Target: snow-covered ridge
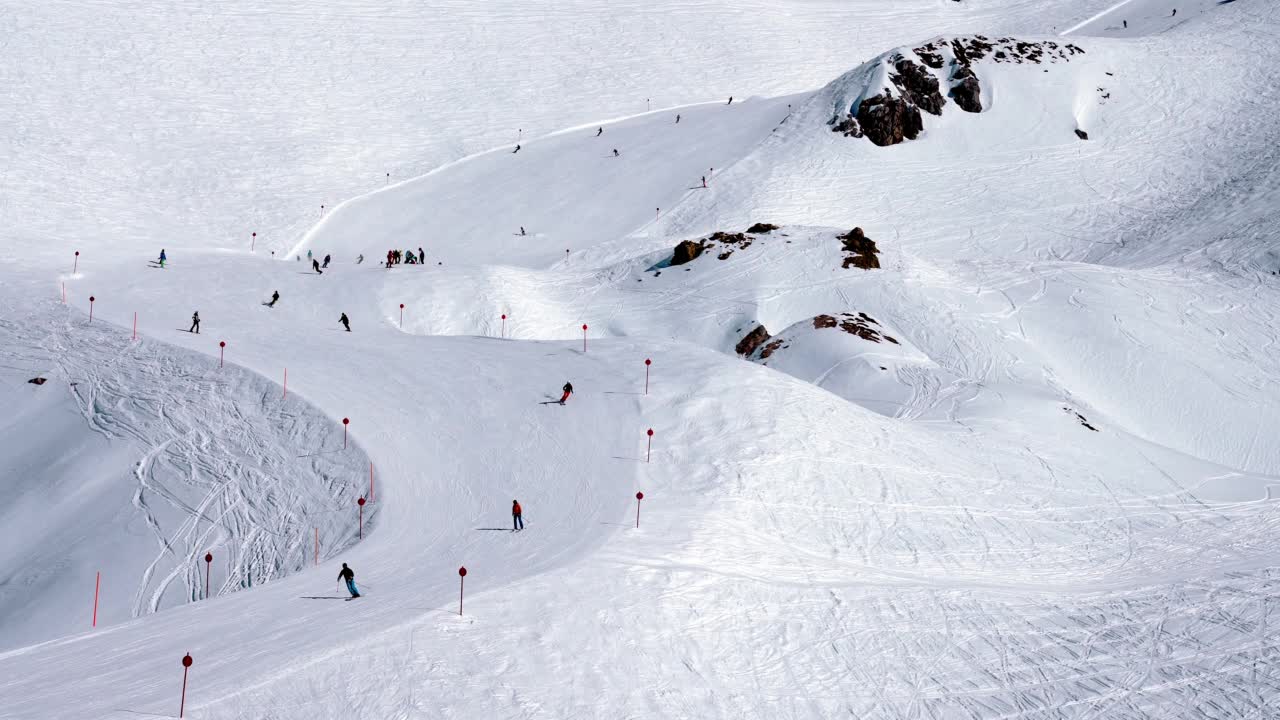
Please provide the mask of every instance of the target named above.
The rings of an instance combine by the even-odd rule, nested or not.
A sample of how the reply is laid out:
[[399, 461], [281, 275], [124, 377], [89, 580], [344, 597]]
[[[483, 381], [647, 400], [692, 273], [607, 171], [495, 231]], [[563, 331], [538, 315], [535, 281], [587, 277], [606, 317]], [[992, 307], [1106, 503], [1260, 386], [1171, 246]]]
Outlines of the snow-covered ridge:
[[900, 47], [885, 53], [834, 81], [823, 91], [831, 95], [833, 114], [828, 122], [833, 131], [852, 137], [864, 137], [879, 146], [892, 145], [917, 138], [925, 128], [923, 113], [940, 116], [950, 99], [964, 112], [979, 113], [990, 107], [993, 93], [989, 85], [985, 85], [979, 71], [983, 65], [1006, 64], [1037, 66], [1068, 62], [1085, 51], [1074, 43], [1060, 40], [1023, 40], [1007, 37], [992, 39], [982, 35], [940, 37], [916, 47]]

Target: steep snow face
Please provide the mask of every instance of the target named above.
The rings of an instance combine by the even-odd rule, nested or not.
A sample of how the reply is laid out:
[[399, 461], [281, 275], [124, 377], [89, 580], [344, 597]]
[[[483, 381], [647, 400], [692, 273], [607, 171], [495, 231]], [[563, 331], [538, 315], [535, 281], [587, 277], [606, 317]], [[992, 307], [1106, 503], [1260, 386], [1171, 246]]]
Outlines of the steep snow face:
[[[0, 371], [0, 405], [6, 408], [2, 431], [8, 451], [0, 456], [6, 501], [0, 508], [0, 522], [8, 538], [0, 546], [0, 565], [12, 580], [0, 585], [0, 651], [82, 630], [92, 621], [96, 577], [101, 580], [96, 618], [100, 627], [274, 581], [327, 559], [353, 544], [360, 532], [354, 502], [368, 491], [369, 459], [353, 441], [344, 448], [343, 428], [294, 394], [286, 399], [277, 385], [241, 367], [144, 338], [136, 341], [98, 317], [91, 325], [82, 316], [33, 293], [20, 306], [8, 305], [0, 336], [10, 361]], [[368, 531], [377, 526], [379, 505], [369, 504], [363, 517]], [[155, 327], [144, 312], [142, 326], [162, 336], [179, 330]], [[48, 382], [38, 386], [25, 381], [38, 375]]]

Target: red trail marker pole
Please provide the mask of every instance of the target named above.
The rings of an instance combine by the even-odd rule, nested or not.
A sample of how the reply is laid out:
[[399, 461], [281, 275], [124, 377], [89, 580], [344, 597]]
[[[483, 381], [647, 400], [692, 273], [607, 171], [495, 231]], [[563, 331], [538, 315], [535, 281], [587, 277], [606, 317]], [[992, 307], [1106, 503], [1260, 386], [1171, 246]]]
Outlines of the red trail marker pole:
[[206, 565], [205, 599], [208, 599], [210, 595], [210, 570], [213, 557], [211, 553], [207, 552], [204, 558]]
[[651, 359], [646, 359], [645, 362], [646, 371], [645, 380], [645, 389], [644, 394], [647, 395], [649, 390], [649, 381], [650, 373]]
[[405, 305], [402, 303], [399, 304], [400, 312], [400, 328], [403, 329], [403, 321], [404, 309]]
[[587, 351], [587, 333], [588, 327], [587, 323], [582, 325], [583, 335], [583, 352], [586, 353]]
[[96, 628], [96, 619], [99, 599], [100, 579], [100, 571], [97, 571], [95, 579], [95, 587], [93, 609], [92, 627]]
[[348, 448], [347, 447], [347, 427], [349, 424], [349, 418], [343, 418], [342, 422], [344, 427], [344, 449]]
[[90, 306], [89, 321], [91, 324], [93, 317], [93, 313], [95, 298], [94, 296], [90, 296]]
[[225, 349], [226, 344], [224, 340], [219, 342], [220, 350], [220, 363], [219, 367], [222, 368], [224, 363]]
[[256, 244], [256, 232], [253, 232], [251, 238], [251, 252], [253, 252], [255, 248]]
[[459, 613], [461, 617], [463, 614], [463, 593], [465, 578], [467, 574], [467, 570], [464, 566], [459, 568], [458, 573], [460, 577]]
[[77, 273], [78, 267], [78, 258], [81, 253], [77, 250], [74, 254], [75, 257], [73, 263], [73, 275]]
[[501, 314], [501, 326], [500, 337], [505, 339], [505, 321], [507, 318], [507, 314]]
[[657, 220], [660, 216], [660, 208], [655, 208], [655, 220]]
[[284, 370], [284, 377], [283, 392], [282, 399], [287, 398], [287, 366]]
[[639, 525], [640, 513], [640, 506], [644, 496], [643, 492], [637, 492], [635, 497], [637, 501], [636, 520], [636, 528], [638, 529]]
[[359, 539], [362, 540], [363, 530], [363, 506], [365, 505], [366, 501], [364, 497], [360, 497], [357, 502], [359, 515]]
[[188, 652], [181, 661], [184, 668], [184, 672], [181, 698], [180, 705], [180, 711], [179, 718], [184, 717], [185, 705], [185, 695], [189, 668], [192, 664], [193, 660]]
[[648, 447], [646, 455], [646, 464], [650, 461], [652, 442], [652, 438], [654, 434], [653, 428], [652, 430], [651, 428], [647, 430], [648, 442]]
[[132, 340], [136, 340], [137, 316], [136, 310], [133, 315], [133, 329]]

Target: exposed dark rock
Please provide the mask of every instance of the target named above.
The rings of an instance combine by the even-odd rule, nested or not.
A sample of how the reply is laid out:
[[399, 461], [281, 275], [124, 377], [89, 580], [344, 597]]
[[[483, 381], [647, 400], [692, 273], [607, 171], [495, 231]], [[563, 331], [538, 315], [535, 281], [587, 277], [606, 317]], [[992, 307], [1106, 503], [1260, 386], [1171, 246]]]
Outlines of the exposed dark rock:
[[879, 251], [874, 241], [866, 237], [861, 227], [856, 227], [848, 233], [837, 238], [842, 241], [842, 248], [847, 254], [841, 266], [846, 269], [852, 265], [863, 269], [879, 269], [880, 265], [877, 255]]
[[896, 339], [883, 333], [878, 329], [879, 323], [864, 313], [860, 312], [856, 315], [842, 312], [838, 317], [827, 315], [818, 315], [813, 320], [814, 329], [838, 328], [847, 333], [855, 335], [870, 342], [879, 343], [883, 341], [895, 344], [900, 344]]
[[691, 241], [686, 240], [678, 244], [675, 249], [670, 265], [681, 265], [689, 262], [701, 255], [705, 248], [704, 243]]
[[1087, 132], [1077, 128], [1074, 132], [1079, 139], [1084, 140], [1088, 140], [1089, 138]]
[[847, 115], [844, 119], [833, 125], [833, 132], [841, 133], [848, 137], [862, 138], [864, 133], [857, 119], [851, 115]]
[[39, 386], [44, 384], [48, 380], [41, 377], [37, 377], [29, 380], [28, 379], [28, 383], [34, 384]]
[[763, 325], [758, 325], [739, 341], [735, 347], [735, 352], [743, 356], [750, 356], [756, 349], [769, 340], [771, 336]]
[[778, 226], [767, 223], [756, 223], [747, 229], [745, 233], [752, 234], [766, 234], [778, 229]]
[[888, 92], [863, 100], [858, 109], [857, 120], [868, 139], [879, 146], [888, 146], [915, 139], [923, 129], [923, 121], [919, 110], [904, 99], [891, 97]]
[[1085, 416], [1065, 406], [1063, 410], [1067, 413], [1074, 416], [1083, 427], [1095, 432], [1100, 432], [1097, 428], [1088, 422]]
[[907, 101], [933, 115], [940, 115], [946, 102], [941, 94], [938, 80], [933, 74], [906, 58], [898, 58], [893, 66], [896, 72], [890, 79], [902, 92]]
[[982, 111], [981, 98], [981, 90], [978, 78], [970, 67], [959, 67], [953, 75], [954, 83], [950, 91], [951, 96], [962, 110], [972, 113], [978, 113]]
[[779, 338], [770, 341], [760, 350], [760, 360], [766, 360], [775, 352], [780, 349], [784, 349], [788, 347], [783, 339]]

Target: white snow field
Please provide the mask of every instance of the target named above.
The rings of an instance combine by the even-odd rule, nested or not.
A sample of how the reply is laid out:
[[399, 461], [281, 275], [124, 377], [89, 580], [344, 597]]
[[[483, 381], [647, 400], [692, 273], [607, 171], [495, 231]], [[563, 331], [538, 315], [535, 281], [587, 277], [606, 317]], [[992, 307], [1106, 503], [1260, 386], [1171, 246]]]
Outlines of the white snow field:
[[[13, 111], [0, 143], [0, 406], [0, 718], [125, 718], [177, 716], [185, 652], [193, 655], [184, 715], [194, 718], [1271, 718], [1280, 704], [1280, 444], [1279, 273], [1280, 162], [1280, 6], [1258, 2], [919, 2], [487, 3], [165, 6], [153, 3], [13, 5], [0, 9], [0, 86]], [[948, 96], [915, 139], [884, 147], [832, 128], [878, 95], [902, 97], [889, 66], [910, 59], [948, 90], [961, 66], [957, 53], [988, 44], [973, 56], [981, 113]], [[333, 579], [346, 561], [365, 595], [348, 604]], [[427, 263], [382, 268], [387, 249], [421, 249]], [[743, 356], [734, 349], [758, 324], [770, 334]], [[527, 530], [510, 532], [510, 501], [523, 504]], [[96, 629], [89, 624], [96, 573], [103, 577]], [[213, 552], [211, 599], [204, 599], [204, 552]], [[552, 402], [566, 380], [577, 389], [564, 408]], [[464, 613], [459, 615], [459, 566], [467, 567]], [[306, 253], [334, 258], [321, 275]], [[675, 246], [702, 252], [679, 264]]]

